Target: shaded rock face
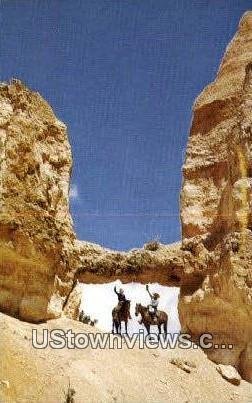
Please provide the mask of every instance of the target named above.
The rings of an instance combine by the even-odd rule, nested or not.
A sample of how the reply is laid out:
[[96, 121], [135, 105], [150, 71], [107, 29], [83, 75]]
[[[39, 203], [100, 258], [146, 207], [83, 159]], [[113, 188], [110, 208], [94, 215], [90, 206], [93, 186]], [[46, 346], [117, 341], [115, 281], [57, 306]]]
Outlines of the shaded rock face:
[[1, 84], [0, 95], [0, 218], [0, 310], [29, 321], [38, 321], [59, 316], [67, 294], [71, 288], [71, 274], [70, 269], [71, 251], [74, 237], [68, 203], [68, 197], [69, 177], [72, 163], [70, 146], [68, 142], [66, 129], [65, 125], [56, 119], [50, 107], [38, 93], [31, 92], [17, 80], [13, 80], [10, 84]]
[[252, 12], [248, 12], [242, 18], [237, 33], [227, 49], [215, 81], [206, 87], [195, 101], [193, 119], [183, 171], [183, 184], [181, 194], [181, 218], [185, 266], [179, 306], [180, 317], [183, 329], [190, 332], [196, 338], [204, 332], [213, 333], [215, 343], [229, 343], [234, 345], [233, 349], [223, 350], [217, 349], [208, 351], [208, 356], [217, 362], [236, 366], [245, 379], [252, 381], [252, 357], [251, 353], [252, 333], [252, 195]]

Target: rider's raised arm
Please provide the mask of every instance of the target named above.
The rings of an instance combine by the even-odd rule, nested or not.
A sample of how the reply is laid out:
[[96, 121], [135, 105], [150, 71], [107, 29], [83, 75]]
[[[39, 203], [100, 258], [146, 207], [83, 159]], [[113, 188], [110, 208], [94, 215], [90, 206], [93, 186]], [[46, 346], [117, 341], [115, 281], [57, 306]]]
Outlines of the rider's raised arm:
[[116, 289], [116, 285], [114, 288], [114, 291], [118, 296], [119, 294]]
[[152, 294], [150, 293], [149, 288], [150, 287], [146, 286], [146, 289], [151, 299], [153, 298]]

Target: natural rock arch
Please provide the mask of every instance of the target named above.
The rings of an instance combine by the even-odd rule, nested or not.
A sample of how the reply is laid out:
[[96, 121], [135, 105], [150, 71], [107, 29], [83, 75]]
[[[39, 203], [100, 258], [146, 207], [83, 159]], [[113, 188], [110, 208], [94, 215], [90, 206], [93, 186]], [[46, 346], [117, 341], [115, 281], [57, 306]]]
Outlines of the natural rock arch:
[[49, 106], [40, 95], [29, 90], [18, 80], [0, 86], [1, 179], [0, 186], [1, 197], [0, 234], [0, 310], [28, 321], [36, 322], [60, 316], [64, 308], [68, 310], [70, 301], [76, 307], [79, 300], [72, 298], [74, 281], [79, 278], [85, 281], [109, 281], [113, 278], [119, 278], [123, 281], [134, 280], [145, 282], [154, 280], [166, 285], [181, 285], [179, 308], [180, 318], [183, 330], [189, 331], [195, 340], [205, 331], [213, 333], [216, 343], [230, 343], [234, 345], [234, 349], [222, 351], [213, 348], [207, 352], [212, 360], [237, 366], [246, 380], [252, 380], [252, 360], [251, 351], [252, 329], [252, 249], [251, 216], [252, 106], [251, 62], [252, 58], [252, 13], [248, 12], [242, 18], [237, 33], [227, 49], [215, 81], [206, 87], [194, 104], [194, 114], [183, 171], [184, 179], [181, 194], [182, 245], [166, 246], [161, 244], [156, 251], [145, 249], [123, 253], [106, 250], [100, 246], [77, 241], [73, 231], [68, 202], [69, 177], [71, 168], [71, 153], [65, 125], [57, 120]]

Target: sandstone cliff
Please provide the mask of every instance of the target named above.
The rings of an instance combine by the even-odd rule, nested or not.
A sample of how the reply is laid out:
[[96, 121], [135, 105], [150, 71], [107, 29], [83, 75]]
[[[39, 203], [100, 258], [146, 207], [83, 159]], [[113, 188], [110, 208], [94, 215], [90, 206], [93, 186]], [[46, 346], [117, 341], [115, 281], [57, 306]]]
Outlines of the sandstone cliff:
[[161, 244], [154, 241], [144, 245], [142, 249], [134, 249], [127, 252], [123, 252], [115, 251], [103, 248], [101, 246], [81, 241], [76, 241], [75, 246], [75, 252], [78, 257], [76, 276], [81, 281], [87, 283], [100, 283], [112, 281], [118, 278], [124, 283], [129, 282], [136, 281], [144, 283], [153, 282], [158, 282], [165, 285], [176, 286], [180, 285], [181, 276], [183, 272], [183, 254], [180, 243], [176, 243], [168, 245]]
[[36, 321], [53, 317], [60, 316], [65, 298], [69, 292], [71, 285], [69, 270], [69, 261], [72, 242], [74, 238], [68, 203], [69, 176], [72, 162], [70, 149], [65, 125], [56, 119], [49, 105], [44, 101], [40, 95], [29, 90], [19, 80], [14, 80], [9, 84], [1, 83], [0, 92], [0, 201], [1, 205], [0, 220], [0, 310], [27, 320]]
[[238, 31], [226, 51], [215, 81], [209, 85], [205, 89], [195, 101], [192, 124], [183, 171], [184, 180], [181, 195], [181, 213], [183, 244], [185, 252], [185, 268], [179, 306], [180, 317], [183, 329], [190, 332], [196, 339], [203, 332], [212, 332], [216, 343], [230, 343], [234, 345], [233, 350], [213, 350], [208, 352], [209, 357], [216, 361], [237, 366], [245, 379], [252, 381], [252, 217], [251, 212], [252, 190], [252, 12], [247, 12], [241, 20]]
[[192, 334], [195, 340], [204, 332], [213, 333], [215, 343], [234, 344], [234, 349], [217, 349], [208, 351], [208, 356], [215, 361], [236, 366], [245, 379], [252, 381], [252, 270], [252, 219], [251, 215], [252, 147], [252, 13], [247, 13], [242, 19], [237, 33], [227, 50], [215, 81], [205, 89], [195, 102], [193, 120], [183, 172], [184, 179], [181, 196], [182, 245], [147, 245], [142, 249], [126, 253], [107, 250], [99, 246], [76, 240], [69, 213], [68, 198], [69, 177], [71, 168], [71, 152], [64, 124], [57, 120], [48, 104], [36, 93], [32, 93], [17, 80], [0, 86], [0, 166], [0, 200], [1, 204], [0, 221], [0, 310], [16, 317], [35, 322], [61, 316], [63, 308], [68, 316], [77, 316], [79, 297], [77, 288], [72, 291], [76, 279], [87, 282], [103, 282], [119, 278], [123, 281], [158, 281], [165, 285], [181, 285], [179, 308], [181, 327]]
[[[33, 93], [18, 80], [14, 80], [9, 84], [3, 83], [0, 88], [0, 170], [1, 174], [0, 189], [0, 200], [1, 204], [0, 219], [0, 310], [9, 314], [28, 321], [37, 322], [61, 316], [63, 308], [67, 316], [76, 318], [80, 299], [79, 289], [73, 289], [77, 279], [87, 282], [101, 282], [120, 277], [124, 281], [158, 281], [165, 284], [179, 284], [182, 262], [179, 254], [180, 244], [171, 245], [150, 244], [141, 249], [128, 252], [118, 252], [105, 249], [100, 246], [77, 240], [72, 228], [72, 221], [69, 212], [69, 184], [72, 159], [65, 125], [56, 118], [51, 108], [38, 93]], [[178, 269], [173, 269], [176, 260]]]

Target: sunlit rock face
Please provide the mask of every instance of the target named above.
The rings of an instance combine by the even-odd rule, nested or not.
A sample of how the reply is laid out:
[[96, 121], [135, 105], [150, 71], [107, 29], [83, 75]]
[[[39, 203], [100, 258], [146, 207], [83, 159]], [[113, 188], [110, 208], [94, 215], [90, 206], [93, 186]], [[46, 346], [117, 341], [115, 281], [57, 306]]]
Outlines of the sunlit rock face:
[[[101, 283], [120, 278], [125, 282], [138, 280], [147, 283], [153, 279], [163, 284], [179, 285], [179, 276], [183, 264], [179, 255], [180, 243], [169, 246], [151, 243], [141, 249], [124, 252], [111, 251], [100, 246], [77, 240], [72, 228], [72, 221], [69, 212], [69, 186], [72, 161], [71, 151], [67, 136], [66, 126], [56, 118], [51, 108], [38, 93], [34, 93], [17, 80], [13, 80], [10, 84], [0, 84], [0, 167], [1, 171], [0, 194], [0, 311], [28, 321], [37, 322], [61, 316], [63, 311], [66, 316], [76, 319], [81, 298], [76, 283], [77, 279], [87, 282]], [[174, 258], [178, 264], [174, 270]]]
[[0, 310], [7, 313], [29, 321], [38, 321], [59, 316], [67, 294], [71, 288], [71, 276], [70, 265], [72, 244], [74, 237], [68, 203], [69, 176], [72, 162], [70, 146], [67, 137], [66, 128], [64, 124], [57, 120], [50, 107], [39, 94], [31, 91], [16, 79], [9, 84], [2, 83], [0, 89], [0, 246]]
[[252, 199], [252, 12], [247, 12], [241, 20], [238, 31], [226, 51], [215, 81], [206, 87], [196, 100], [194, 106], [192, 124], [183, 171], [183, 184], [181, 194], [181, 213], [183, 244], [185, 255], [185, 270], [179, 308], [182, 327], [197, 338], [201, 333], [208, 332], [213, 333], [215, 342], [233, 344], [235, 348], [228, 350], [211, 350], [208, 354], [214, 361], [237, 366], [245, 379], [252, 381], [252, 255], [252, 217], [251, 213]]

